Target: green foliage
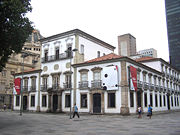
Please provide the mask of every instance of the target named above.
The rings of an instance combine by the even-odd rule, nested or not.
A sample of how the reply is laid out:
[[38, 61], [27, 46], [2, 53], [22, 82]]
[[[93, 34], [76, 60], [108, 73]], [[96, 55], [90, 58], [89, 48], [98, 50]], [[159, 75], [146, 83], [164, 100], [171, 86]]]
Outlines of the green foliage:
[[5, 68], [5, 65], [8, 59], [13, 52], [18, 53], [21, 51], [24, 44], [29, 35], [31, 34], [33, 29], [32, 24], [32, 22], [25, 16], [26, 14], [27, 13], [32, 11], [32, 8], [30, 2], [32, 0], [0, 0], [0, 70], [1, 72], [4, 66]]

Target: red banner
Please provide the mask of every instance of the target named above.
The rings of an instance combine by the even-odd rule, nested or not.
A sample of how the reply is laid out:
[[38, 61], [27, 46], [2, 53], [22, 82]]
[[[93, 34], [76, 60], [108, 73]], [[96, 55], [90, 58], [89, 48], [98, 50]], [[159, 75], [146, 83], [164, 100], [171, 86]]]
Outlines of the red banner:
[[15, 89], [17, 93], [17, 95], [20, 95], [21, 85], [21, 78], [16, 78], [15, 80], [14, 78]]
[[137, 71], [135, 67], [131, 66], [130, 67], [130, 72], [131, 80], [130, 78], [131, 84], [131, 90], [133, 90], [137, 91]]

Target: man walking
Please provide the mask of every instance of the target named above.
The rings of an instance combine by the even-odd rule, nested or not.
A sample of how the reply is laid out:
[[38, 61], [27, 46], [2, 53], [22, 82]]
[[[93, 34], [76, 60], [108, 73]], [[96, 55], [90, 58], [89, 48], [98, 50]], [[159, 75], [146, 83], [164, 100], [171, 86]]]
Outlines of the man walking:
[[78, 107], [77, 107], [75, 103], [74, 106], [73, 119], [75, 116], [76, 115], [77, 115], [79, 119]]

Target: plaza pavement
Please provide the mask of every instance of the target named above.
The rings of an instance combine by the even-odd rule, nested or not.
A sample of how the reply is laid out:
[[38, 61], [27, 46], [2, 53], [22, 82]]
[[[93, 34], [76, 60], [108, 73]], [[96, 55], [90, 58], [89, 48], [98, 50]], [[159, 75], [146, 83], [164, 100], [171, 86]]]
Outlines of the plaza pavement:
[[0, 135], [180, 135], [180, 112], [171, 112], [167, 114], [156, 114], [152, 116], [152, 119], [147, 118], [145, 114], [144, 114], [142, 119], [138, 119], [136, 115], [125, 116], [117, 115], [81, 115], [79, 119], [77, 117], [73, 119], [69, 119], [69, 116], [66, 114], [62, 114], [40, 113], [24, 113], [21, 117], [18, 112], [12, 112], [8, 111], [6, 112], [0, 112]]

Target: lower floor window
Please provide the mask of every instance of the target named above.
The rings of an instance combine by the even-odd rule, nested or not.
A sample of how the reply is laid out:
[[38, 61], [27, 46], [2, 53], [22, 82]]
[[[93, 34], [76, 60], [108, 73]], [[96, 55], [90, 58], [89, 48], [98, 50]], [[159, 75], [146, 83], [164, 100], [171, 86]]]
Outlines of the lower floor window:
[[81, 94], [81, 108], [87, 108], [87, 94]]
[[159, 97], [160, 103], [160, 107], [162, 107], [162, 97], [160, 93]]
[[20, 100], [20, 96], [18, 95], [16, 95], [16, 106], [19, 106]]
[[166, 106], [166, 102], [165, 95], [163, 95], [163, 98], [164, 106]]
[[47, 106], [47, 102], [46, 95], [43, 95], [42, 98], [42, 107], [46, 107]]
[[115, 107], [115, 93], [108, 93], [108, 107]]
[[31, 97], [31, 107], [34, 107], [35, 105], [35, 96], [33, 94]]
[[171, 95], [171, 104], [173, 108], [173, 97]]
[[154, 95], [150, 94], [150, 105], [153, 106], [153, 96]]
[[130, 107], [134, 107], [134, 92], [130, 92]]
[[155, 106], [158, 107], [158, 105], [157, 94], [155, 94]]
[[144, 93], [144, 106], [147, 107], [147, 93]]
[[65, 95], [65, 107], [70, 107], [70, 95], [68, 94], [69, 95]]

